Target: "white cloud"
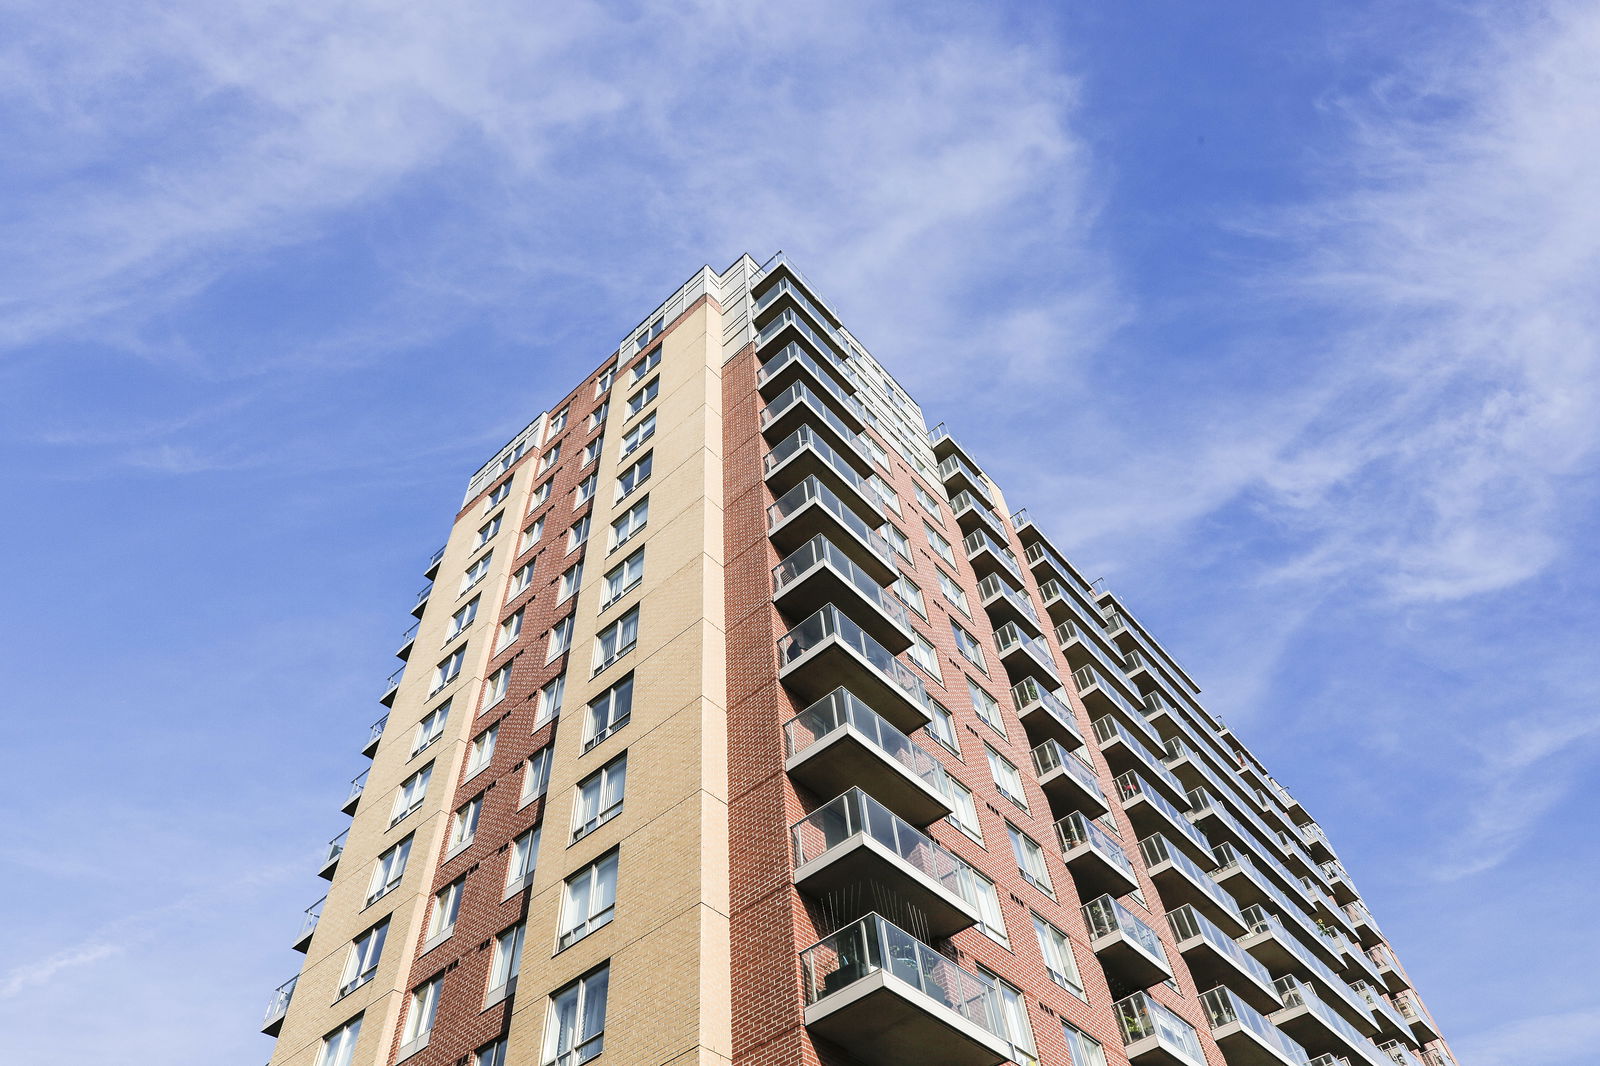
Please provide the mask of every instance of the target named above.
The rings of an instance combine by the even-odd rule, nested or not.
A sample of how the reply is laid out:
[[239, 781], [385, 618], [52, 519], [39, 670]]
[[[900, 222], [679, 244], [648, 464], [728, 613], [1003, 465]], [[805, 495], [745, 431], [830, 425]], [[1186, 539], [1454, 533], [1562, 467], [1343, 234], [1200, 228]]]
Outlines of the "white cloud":
[[102, 939], [92, 939], [42, 958], [13, 968], [0, 978], [0, 999], [10, 998], [30, 988], [49, 984], [61, 973], [93, 964], [125, 950], [126, 945]]
[[1590, 1004], [1568, 1010], [1513, 1020], [1455, 1043], [1462, 1062], [1477, 1066], [1586, 1066], [1594, 1061], [1594, 1049], [1600, 1042], [1600, 1005]]

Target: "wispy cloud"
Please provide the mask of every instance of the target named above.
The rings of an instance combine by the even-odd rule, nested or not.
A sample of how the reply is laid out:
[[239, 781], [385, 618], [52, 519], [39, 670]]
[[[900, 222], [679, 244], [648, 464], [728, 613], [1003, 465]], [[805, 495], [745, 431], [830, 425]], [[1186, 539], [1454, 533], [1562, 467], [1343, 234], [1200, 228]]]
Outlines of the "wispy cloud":
[[44, 958], [27, 962], [13, 968], [0, 978], [0, 999], [10, 998], [31, 987], [48, 984], [64, 972], [92, 964], [124, 951], [128, 945], [99, 939], [90, 939]]

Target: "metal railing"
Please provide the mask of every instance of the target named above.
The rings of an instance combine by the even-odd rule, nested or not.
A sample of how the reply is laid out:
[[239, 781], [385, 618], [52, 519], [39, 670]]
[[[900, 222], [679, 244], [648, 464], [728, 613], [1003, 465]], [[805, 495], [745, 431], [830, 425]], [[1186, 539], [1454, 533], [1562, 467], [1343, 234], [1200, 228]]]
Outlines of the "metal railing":
[[824, 566], [834, 571], [900, 628], [909, 630], [907, 608], [822, 534], [818, 534], [781, 561], [772, 571], [775, 592], [780, 593], [815, 568]]
[[767, 510], [769, 532], [794, 513], [814, 502], [828, 511], [856, 536], [875, 554], [887, 562], [892, 563], [892, 551], [886, 539], [840, 499], [832, 490], [814, 476], [808, 476], [776, 500]]
[[1133, 881], [1137, 881], [1133, 864], [1117, 840], [1097, 823], [1080, 812], [1074, 811], [1055, 823], [1058, 844], [1063, 852], [1085, 845], [1122, 871]]
[[796, 756], [845, 728], [851, 728], [875, 747], [887, 758], [899, 764], [943, 797], [948, 794], [947, 775], [941, 763], [875, 712], [846, 688], [840, 687], [812, 704], [784, 725], [786, 752], [789, 757]]
[[346, 829], [330, 840], [325, 857], [322, 863], [323, 868], [337, 861], [342, 854], [350, 829]]
[[313, 933], [320, 919], [322, 908], [325, 904], [327, 899], [326, 895], [305, 910], [303, 919], [295, 938], [296, 943], [304, 940]]
[[[1285, 1009], [1304, 1007], [1326, 1027], [1337, 1034], [1359, 1055], [1377, 1066], [1380, 1061], [1375, 1058], [1377, 1048], [1344, 1017], [1324, 1002], [1315, 990], [1293, 975], [1277, 978], [1274, 984], [1282, 1000]], [[1360, 1003], [1357, 999], [1353, 1005], [1360, 1009]]]
[[1105, 796], [1094, 769], [1054, 740], [1046, 740], [1031, 750], [1036, 775], [1042, 778], [1055, 770], [1061, 770], [1078, 782], [1081, 786], [1104, 802]]
[[982, 529], [977, 529], [963, 537], [963, 548], [969, 561], [979, 551], [986, 548], [997, 558], [1004, 568], [1016, 578], [1019, 584], [1023, 581], [1020, 568], [1010, 550]]
[[855, 836], [870, 838], [905, 863], [973, 907], [977, 906], [976, 874], [967, 863], [892, 812], [859, 788], [852, 788], [799, 820], [790, 828], [795, 865], [799, 868]]
[[386, 727], [387, 721], [389, 716], [385, 714], [373, 723], [369, 730], [367, 745], [369, 746], [380, 739]]
[[791, 664], [832, 637], [858, 655], [904, 693], [917, 706], [927, 711], [930, 699], [924, 685], [914, 672], [833, 605], [828, 604], [789, 631], [777, 641], [780, 664]]
[[810, 371], [812, 377], [821, 383], [828, 393], [860, 421], [864, 420], [862, 408], [859, 400], [845, 392], [836, 379], [807, 354], [798, 344], [791, 342], [763, 364], [757, 374], [758, 388], [773, 379], [791, 364], [803, 367]]
[[995, 984], [988, 979], [968, 971], [874, 912], [839, 930], [799, 954], [808, 1006], [873, 974], [882, 973], [905, 984], [937, 1004], [951, 1010], [995, 1036], [1005, 1038], [1006, 1029]]
[[1038, 625], [1042, 624], [1032, 604], [1025, 595], [1000, 579], [997, 574], [989, 574], [979, 584], [980, 598], [986, 601], [998, 594], [1014, 607], [1020, 613]]
[[1181, 943], [1196, 938], [1201, 939], [1243, 971], [1249, 974], [1265, 987], [1271, 988], [1274, 980], [1267, 968], [1250, 955], [1232, 938], [1191, 905], [1185, 904], [1167, 913], [1167, 917], [1175, 939]]
[[1412, 1055], [1407, 1047], [1399, 1041], [1388, 1041], [1378, 1046], [1378, 1051], [1400, 1066], [1421, 1066], [1416, 1057]]
[[802, 425], [772, 449], [764, 459], [764, 476], [768, 476], [801, 450], [808, 447], [845, 483], [861, 494], [863, 498], [871, 504], [878, 505], [880, 497], [864, 477], [851, 467], [809, 426]]
[[1148, 870], [1164, 862], [1170, 862], [1181, 871], [1215, 903], [1224, 911], [1244, 922], [1239, 903], [1224, 889], [1215, 883], [1204, 870], [1179, 848], [1172, 846], [1162, 834], [1155, 833], [1139, 841], [1140, 852]]
[[1197, 846], [1203, 854], [1213, 854], [1215, 850], [1207, 838], [1180, 813], [1176, 807], [1142, 778], [1137, 771], [1127, 771], [1115, 779], [1119, 799], [1125, 806], [1136, 797], [1141, 798], [1165, 817], [1172, 827]]
[[1265, 1017], [1224, 986], [1218, 986], [1201, 995], [1201, 1001], [1210, 1027], [1215, 1030], [1231, 1023], [1237, 1023], [1248, 1029], [1263, 1043], [1287, 1060], [1300, 1066], [1309, 1066], [1309, 1057], [1303, 1047], [1283, 1033]]
[[263, 1027], [268, 1026], [281, 1019], [286, 1015], [298, 978], [297, 974], [275, 990], [270, 997], [268, 1006], [263, 1017]]
[[1087, 921], [1092, 939], [1097, 939], [1115, 934], [1120, 932], [1170, 971], [1170, 965], [1158, 934], [1109, 895], [1103, 895], [1083, 905], [1082, 910]]
[[1083, 739], [1074, 714], [1065, 700], [1030, 676], [1011, 688], [1014, 709], [1020, 714], [1028, 706], [1037, 703], [1056, 721], [1081, 743]]
[[1114, 1003], [1117, 1015], [1121, 1037], [1125, 1047], [1145, 1038], [1154, 1037], [1184, 1060], [1197, 1066], [1203, 1066], [1206, 1060], [1197, 1035], [1193, 1027], [1169, 1009], [1157, 1002], [1148, 993], [1140, 991]]
[[345, 800], [347, 806], [358, 799], [363, 793], [370, 770], [365, 770], [356, 776], [352, 781]]

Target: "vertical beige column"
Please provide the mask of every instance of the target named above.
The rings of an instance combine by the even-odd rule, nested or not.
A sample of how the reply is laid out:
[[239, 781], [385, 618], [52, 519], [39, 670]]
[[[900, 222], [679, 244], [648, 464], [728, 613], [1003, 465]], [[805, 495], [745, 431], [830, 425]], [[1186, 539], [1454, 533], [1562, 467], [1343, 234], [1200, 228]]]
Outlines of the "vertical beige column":
[[[627, 398], [637, 389], [624, 362], [614, 386], [564, 699], [510, 1037], [508, 1062], [540, 1063], [550, 994], [604, 962], [611, 966], [604, 1060], [632, 1064], [727, 1063], [730, 1057], [727, 784], [722, 506], [721, 313], [707, 300], [680, 317], [664, 338], [655, 437], [628, 457], [619, 457], [620, 440], [636, 421], [627, 417]], [[564, 879], [613, 848], [620, 848], [615, 920], [561, 952], [556, 942]], [[629, 757], [623, 813], [582, 840], [570, 842], [575, 785], [625, 749]], [[629, 723], [589, 751], [582, 751], [587, 702], [631, 671], [636, 680]], [[637, 604], [641, 609], [637, 647], [594, 677], [594, 634]], [[640, 588], [601, 611], [604, 575], [642, 545], [645, 574]], [[651, 497], [648, 527], [619, 550], [608, 552], [610, 521], [646, 493]], [[653, 474], [644, 487], [617, 501], [617, 475], [647, 451], [653, 452]]]

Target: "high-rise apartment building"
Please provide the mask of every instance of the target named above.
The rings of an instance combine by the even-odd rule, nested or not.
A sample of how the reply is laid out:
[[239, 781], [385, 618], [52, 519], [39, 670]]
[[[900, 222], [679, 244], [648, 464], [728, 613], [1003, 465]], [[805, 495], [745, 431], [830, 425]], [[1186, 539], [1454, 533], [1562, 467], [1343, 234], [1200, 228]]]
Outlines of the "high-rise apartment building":
[[577, 1066], [581, 1063], [920, 1066], [1335, 1066], [1453, 1066], [1441, 1036], [1319, 825], [1200, 700], [1195, 682], [1113, 592], [1091, 585], [952, 435], [935, 428], [788, 261], [742, 258], [721, 274], [705, 267], [624, 339], [618, 350], [473, 475], [445, 546], [433, 558], [377, 722], [321, 874], [332, 883], [295, 940], [305, 965], [275, 996], [263, 1030], [278, 1039], [271, 1066]]

